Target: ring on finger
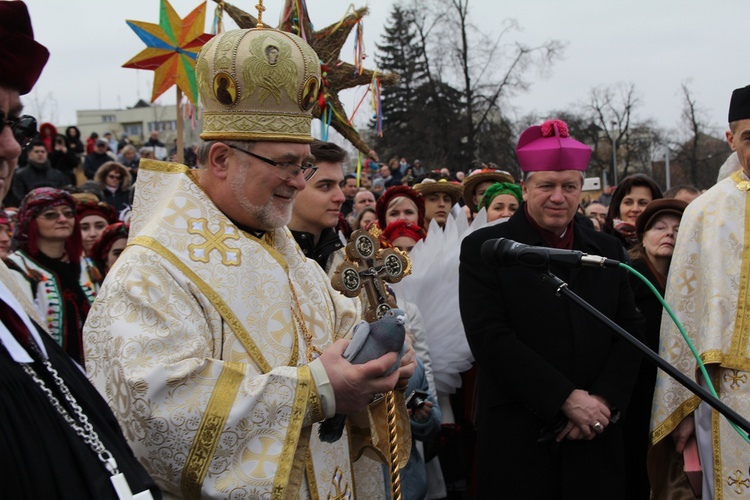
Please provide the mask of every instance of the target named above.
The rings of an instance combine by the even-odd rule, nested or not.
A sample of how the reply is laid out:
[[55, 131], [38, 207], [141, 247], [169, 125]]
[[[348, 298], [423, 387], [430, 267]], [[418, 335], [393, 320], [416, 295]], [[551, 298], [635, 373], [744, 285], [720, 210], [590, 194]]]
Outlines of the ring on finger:
[[598, 432], [602, 432], [603, 430], [603, 426], [598, 420], [592, 427], [594, 431]]

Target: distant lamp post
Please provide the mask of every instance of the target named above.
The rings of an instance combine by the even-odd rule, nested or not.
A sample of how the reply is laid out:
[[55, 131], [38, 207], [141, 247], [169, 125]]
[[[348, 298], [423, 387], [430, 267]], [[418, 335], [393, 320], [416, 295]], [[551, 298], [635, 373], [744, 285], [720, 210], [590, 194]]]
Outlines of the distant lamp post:
[[616, 129], [617, 121], [611, 121], [612, 129], [612, 141], [613, 163], [613, 185], [616, 187], [618, 183], [617, 162], [617, 154], [616, 133]]
[[665, 174], [666, 188], [667, 192], [671, 187], [670, 166], [670, 154], [669, 143], [665, 143]]

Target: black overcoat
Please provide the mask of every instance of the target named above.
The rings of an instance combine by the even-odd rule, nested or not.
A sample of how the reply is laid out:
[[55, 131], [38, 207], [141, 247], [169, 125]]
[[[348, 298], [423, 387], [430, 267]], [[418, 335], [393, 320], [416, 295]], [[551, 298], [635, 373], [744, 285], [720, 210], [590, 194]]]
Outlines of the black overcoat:
[[[478, 498], [570, 498], [624, 498], [625, 483], [621, 425], [612, 424], [592, 441], [539, 442], [539, 437], [565, 420], [561, 407], [574, 388], [604, 397], [618, 412], [626, 411], [640, 361], [638, 353], [578, 306], [555, 294], [548, 284], [543, 284], [538, 270], [525, 267], [498, 267], [485, 264], [481, 256], [481, 246], [488, 239], [503, 237], [534, 246], [548, 246], [520, 209], [505, 223], [475, 231], [463, 240], [461, 254], [459, 294], [461, 314], [468, 340], [478, 367]], [[569, 284], [569, 288], [640, 339], [643, 319], [636, 308], [626, 272], [617, 268], [591, 268], [565, 269], [553, 265], [549, 270]], [[574, 225], [573, 249], [619, 260], [626, 259], [622, 246], [613, 238], [579, 225]]]

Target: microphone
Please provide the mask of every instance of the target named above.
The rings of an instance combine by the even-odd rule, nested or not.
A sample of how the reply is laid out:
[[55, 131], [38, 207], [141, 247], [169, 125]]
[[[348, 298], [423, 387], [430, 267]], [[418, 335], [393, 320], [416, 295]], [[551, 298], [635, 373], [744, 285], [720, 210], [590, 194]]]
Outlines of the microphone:
[[481, 250], [481, 255], [484, 262], [490, 265], [510, 266], [519, 265], [535, 268], [545, 268], [551, 264], [555, 264], [567, 267], [580, 267], [584, 266], [601, 267], [619, 267], [619, 261], [600, 256], [586, 254], [580, 251], [558, 249], [526, 245], [506, 238], [497, 238], [484, 241]]

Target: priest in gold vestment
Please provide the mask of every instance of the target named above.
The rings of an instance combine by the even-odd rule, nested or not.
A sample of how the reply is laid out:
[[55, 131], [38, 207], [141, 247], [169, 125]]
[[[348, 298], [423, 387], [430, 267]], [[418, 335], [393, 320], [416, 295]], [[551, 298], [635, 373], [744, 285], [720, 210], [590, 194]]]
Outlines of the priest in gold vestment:
[[[748, 293], [750, 276], [750, 86], [734, 91], [730, 104], [727, 139], [732, 149], [738, 153], [742, 168], [690, 203], [683, 216], [671, 264], [666, 292], [666, 300], [684, 327], [706, 367], [721, 400], [745, 418], [750, 418], [750, 297]], [[692, 492], [683, 480], [681, 453], [690, 437], [695, 436], [703, 472], [702, 499], [750, 498], [750, 445], [736, 433], [725, 418], [667, 375], [659, 371], [655, 390], [652, 417], [652, 448], [649, 454], [649, 472], [654, 498], [693, 498]], [[666, 312], [661, 323], [660, 355], [688, 376], [695, 377], [705, 386], [697, 371], [695, 358]]]
[[310, 159], [310, 111], [320, 87], [319, 59], [310, 47], [297, 36], [269, 29], [227, 31], [208, 42], [199, 55], [196, 68], [201, 98], [205, 107], [203, 141], [198, 150], [198, 171], [173, 163], [143, 161], [140, 166], [128, 246], [113, 267], [83, 331], [88, 375], [112, 408], [137, 456], [167, 494], [188, 498], [315, 498], [382, 498], [384, 491], [380, 468], [355, 476], [352, 465], [358, 455], [351, 424], [337, 443], [322, 443], [317, 436], [318, 422], [335, 414], [364, 414], [374, 395], [393, 389], [399, 379], [409, 379], [415, 368], [413, 349], [405, 356], [400, 369], [385, 378], [382, 373], [397, 360], [394, 352], [362, 365], [351, 365], [341, 356], [361, 315], [357, 303], [334, 291], [321, 267], [304, 256], [287, 228], [294, 198], [315, 171]]

